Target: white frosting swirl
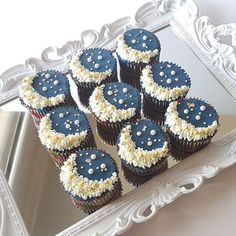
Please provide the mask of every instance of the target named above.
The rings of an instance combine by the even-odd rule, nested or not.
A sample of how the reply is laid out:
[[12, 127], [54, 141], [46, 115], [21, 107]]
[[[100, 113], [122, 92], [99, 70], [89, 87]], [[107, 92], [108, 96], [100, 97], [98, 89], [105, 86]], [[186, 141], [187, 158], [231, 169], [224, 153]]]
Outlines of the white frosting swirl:
[[47, 149], [53, 150], [54, 149], [61, 150], [68, 149], [66, 150], [71, 149], [74, 147], [78, 147], [81, 143], [83, 141], [87, 138], [88, 130], [85, 130], [79, 133], [72, 134], [66, 135], [62, 133], [59, 133], [54, 130], [52, 130], [52, 122], [48, 116], [48, 114], [41, 119], [39, 126], [39, 131], [38, 129], [39, 137], [40, 139], [42, 144], [47, 147]]
[[89, 104], [93, 113], [102, 121], [116, 122], [119, 121], [126, 120], [134, 116], [135, 114], [135, 108], [122, 109], [118, 109], [104, 98], [103, 91], [105, 85], [101, 85], [101, 86], [96, 87], [89, 99]]
[[76, 55], [73, 56], [69, 64], [71, 71], [72, 69], [72, 74], [75, 79], [79, 81], [77, 82], [87, 82], [89, 83], [94, 82], [98, 84], [99, 84], [113, 73], [111, 69], [105, 70], [107, 71], [101, 72], [91, 71], [87, 69], [82, 65], [80, 61], [80, 57], [83, 53], [83, 51], [82, 51]]
[[23, 101], [25, 105], [31, 108], [39, 109], [43, 109], [43, 108], [57, 105], [65, 101], [65, 95], [63, 94], [59, 94], [54, 97], [50, 97], [48, 98], [43, 96], [36, 92], [34, 88], [32, 86], [33, 81], [36, 76], [36, 74], [33, 74], [26, 76], [23, 80], [20, 87], [19, 96]]
[[184, 120], [180, 118], [177, 109], [178, 102], [176, 101], [170, 103], [166, 113], [166, 119], [165, 124], [169, 127], [170, 131], [176, 135], [178, 135], [180, 139], [186, 139], [189, 141], [193, 141], [191, 140], [197, 141], [208, 137], [214, 135], [214, 134], [218, 128], [218, 123], [217, 121], [213, 121], [213, 123], [207, 127], [196, 127]]
[[156, 164], [161, 158], [166, 156], [167, 155], [169, 151], [168, 146], [168, 142], [165, 141], [164, 144], [162, 148], [158, 148], [150, 151], [144, 150], [140, 148], [136, 148], [136, 146], [132, 139], [131, 132], [131, 125], [127, 125], [127, 126], [123, 128], [120, 134], [119, 142], [118, 145], [119, 149], [118, 151], [118, 155], [129, 164], [131, 164], [138, 167], [145, 168], [150, 168], [151, 166]]
[[85, 200], [88, 198], [97, 197], [102, 196], [100, 195], [108, 190], [110, 191], [114, 189], [114, 184], [118, 181], [118, 177], [116, 172], [113, 173], [111, 177], [104, 180], [89, 180], [89, 179], [78, 174], [77, 169], [77, 165], [75, 160], [76, 158], [76, 154], [71, 154], [68, 159], [64, 163], [64, 164], [61, 168], [60, 177], [60, 181], [61, 181], [63, 185], [65, 190], [72, 194], [73, 196], [77, 196], [82, 198]]
[[137, 63], [149, 63], [151, 59], [155, 57], [159, 54], [159, 50], [157, 49], [156, 49], [152, 51], [151, 50], [145, 51], [143, 52], [132, 48], [127, 45], [124, 38], [124, 34], [122, 34], [117, 37], [117, 47], [116, 51], [120, 57], [124, 60]]
[[151, 68], [151, 66], [147, 66], [142, 70], [142, 74], [140, 78], [142, 88], [144, 89], [146, 93], [155, 98], [161, 101], [172, 101], [184, 96], [189, 91], [190, 87], [185, 85], [184, 85], [180, 87], [171, 88], [167, 88], [160, 86], [155, 82], [153, 78], [153, 74]]

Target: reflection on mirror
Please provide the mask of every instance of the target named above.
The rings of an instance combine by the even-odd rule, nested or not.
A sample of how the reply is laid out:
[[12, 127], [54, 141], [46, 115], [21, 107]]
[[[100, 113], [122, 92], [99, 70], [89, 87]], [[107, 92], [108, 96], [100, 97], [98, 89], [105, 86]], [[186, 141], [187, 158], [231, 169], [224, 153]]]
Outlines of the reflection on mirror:
[[[59, 173], [58, 169], [50, 159], [48, 153], [40, 143], [35, 125], [30, 115], [24, 109], [17, 100], [15, 100], [3, 106], [0, 113], [1, 124], [0, 143], [1, 147], [0, 154], [1, 158], [0, 163], [1, 168], [6, 176], [27, 227], [30, 235], [54, 235], [59, 232], [86, 217], [86, 214], [75, 208], [67, 194], [63, 191], [59, 182]], [[213, 141], [236, 127], [236, 104], [234, 100], [206, 67], [182, 41], [173, 32], [170, 26], [157, 32], [156, 33], [162, 45], [161, 60], [165, 60], [175, 62], [186, 70], [190, 77], [192, 82], [191, 88], [188, 96], [202, 98], [206, 100], [214, 106], [218, 112], [221, 126]], [[125, 179], [115, 147], [110, 147], [102, 142], [96, 134], [95, 136], [98, 148], [104, 150], [114, 158], [119, 168], [119, 176], [121, 180], [123, 188], [123, 194], [126, 194], [136, 188]], [[168, 157], [168, 167], [170, 168], [178, 162], [171, 157]], [[91, 127], [95, 128], [95, 121], [89, 113], [88, 117]], [[140, 184], [144, 182], [142, 178]]]

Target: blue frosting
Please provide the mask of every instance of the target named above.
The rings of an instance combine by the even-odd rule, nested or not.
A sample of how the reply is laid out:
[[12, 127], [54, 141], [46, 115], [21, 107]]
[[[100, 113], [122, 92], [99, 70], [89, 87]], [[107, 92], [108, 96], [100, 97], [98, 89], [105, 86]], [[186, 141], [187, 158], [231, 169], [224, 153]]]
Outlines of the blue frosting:
[[90, 48], [92, 49], [87, 49], [83, 51], [82, 55], [80, 57], [80, 61], [83, 66], [87, 69], [93, 72], [104, 72], [110, 69], [111, 70], [113, 71], [116, 70], [116, 59], [115, 59], [110, 51], [105, 49], [99, 48]]
[[215, 121], [218, 121], [218, 115], [215, 109], [211, 106], [205, 102], [201, 100], [193, 98], [188, 98], [190, 99], [183, 99], [179, 100], [177, 107], [177, 110], [179, 114], [179, 117], [184, 120], [196, 127], [206, 127], [210, 125]]
[[142, 120], [141, 120], [136, 123], [131, 125], [131, 137], [136, 146], [136, 149], [140, 148], [144, 150], [150, 151], [154, 149], [161, 148], [163, 147], [165, 141], [167, 141], [166, 135], [160, 126], [150, 120], [146, 119]]
[[104, 98], [118, 109], [123, 109], [134, 108], [139, 109], [141, 105], [141, 100], [139, 91], [130, 85], [123, 83], [114, 82], [112, 83], [106, 83], [103, 91]]
[[52, 122], [52, 129], [59, 133], [62, 133], [66, 135], [78, 133], [89, 129], [89, 124], [85, 114], [77, 108], [75, 107], [62, 107], [60, 108], [54, 109], [50, 114], [50, 119]]
[[161, 63], [151, 65], [151, 69], [153, 74], [153, 79], [158, 85], [163, 87], [172, 89], [176, 87], [186, 86], [190, 87], [191, 83], [191, 81], [189, 77], [183, 69], [177, 65], [173, 63], [169, 62], [159, 62]]
[[37, 74], [33, 81], [32, 86], [35, 90], [38, 93], [43, 96], [48, 98], [53, 97], [54, 97], [60, 94], [65, 94], [66, 96], [69, 92], [69, 82], [66, 76], [60, 73], [61, 72], [52, 71], [48, 70], [50, 71], [44, 71], [37, 73]]
[[[89, 150], [84, 150], [76, 152], [77, 157], [76, 160], [77, 168], [77, 172], [78, 174], [88, 178], [90, 180], [96, 180], [100, 181], [102, 179], [104, 180], [111, 177], [114, 172], [117, 172], [117, 168], [115, 163], [114, 161], [109, 155], [102, 151], [95, 149], [87, 149]], [[93, 169], [92, 170], [93, 173], [89, 173], [89, 169]]]
[[143, 29], [132, 29], [124, 33], [124, 39], [126, 44], [130, 47], [134, 49], [138, 50], [142, 52], [147, 51], [158, 49], [160, 52], [160, 43], [158, 39], [154, 33], [153, 35], [153, 33]]

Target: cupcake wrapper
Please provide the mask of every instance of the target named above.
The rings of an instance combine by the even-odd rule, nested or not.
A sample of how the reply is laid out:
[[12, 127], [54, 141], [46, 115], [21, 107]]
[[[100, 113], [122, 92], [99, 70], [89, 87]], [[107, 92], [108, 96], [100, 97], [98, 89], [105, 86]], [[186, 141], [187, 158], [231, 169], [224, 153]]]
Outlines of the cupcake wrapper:
[[110, 121], [103, 122], [98, 119], [97, 119], [95, 115], [94, 116], [97, 122], [97, 130], [100, 137], [103, 141], [110, 145], [115, 145], [119, 133], [126, 123], [130, 122], [134, 122], [139, 119], [141, 118], [140, 111], [141, 110], [137, 110], [135, 115], [131, 118], [127, 120], [119, 122], [108, 122]]
[[190, 153], [190, 154], [195, 152], [198, 151], [206, 146], [210, 143], [211, 139], [214, 135], [207, 138], [196, 141], [189, 141], [186, 139], [179, 139], [179, 136], [174, 134], [168, 129], [169, 136], [170, 138], [171, 146], [180, 151], [186, 153]]
[[62, 151], [54, 149], [55, 150], [51, 150], [47, 149], [54, 162], [58, 168], [60, 168], [72, 153], [77, 152], [75, 151], [89, 148], [96, 148], [96, 145], [92, 131], [90, 130], [89, 134], [85, 140], [81, 142], [80, 146], [72, 148], [73, 149], [66, 149]]
[[128, 164], [126, 161], [122, 160], [121, 161], [123, 166], [125, 166], [128, 171], [132, 174], [138, 176], [153, 176], [155, 174], [161, 173], [162, 171], [167, 169], [168, 168], [168, 164], [167, 159], [166, 157], [162, 157], [155, 165], [153, 165], [149, 168], [143, 168], [137, 167], [131, 164]]
[[[113, 82], [118, 82], [117, 76], [117, 72], [116, 69], [113, 73], [99, 84], [95, 83], [88, 83], [82, 82], [82, 83], [77, 80], [79, 79], [73, 79], [76, 84], [77, 86], [79, 99], [80, 99], [81, 104], [88, 108], [89, 104], [89, 98], [96, 87], [106, 83]], [[73, 76], [71, 77], [73, 78]]]
[[159, 60], [160, 54], [159, 54], [155, 57], [151, 58], [149, 63], [137, 63], [131, 62], [121, 59], [119, 55], [117, 54], [118, 59], [119, 61], [120, 67], [128, 77], [139, 77], [143, 68], [147, 65], [149, 65], [154, 64], [159, 62]]
[[137, 77], [131, 76], [126, 74], [124, 70], [121, 67], [120, 70], [120, 78], [122, 82], [130, 85], [134, 87], [140, 91], [141, 91], [140, 80], [140, 76], [135, 76]]
[[113, 201], [119, 198], [122, 194], [122, 187], [120, 179], [118, 179], [118, 180], [115, 184], [113, 190], [108, 191], [104, 192], [101, 196], [92, 198], [90, 199], [84, 200], [80, 198], [78, 200], [76, 197], [72, 197], [72, 200], [75, 206], [83, 211], [88, 214], [90, 214], [101, 208], [112, 200]]

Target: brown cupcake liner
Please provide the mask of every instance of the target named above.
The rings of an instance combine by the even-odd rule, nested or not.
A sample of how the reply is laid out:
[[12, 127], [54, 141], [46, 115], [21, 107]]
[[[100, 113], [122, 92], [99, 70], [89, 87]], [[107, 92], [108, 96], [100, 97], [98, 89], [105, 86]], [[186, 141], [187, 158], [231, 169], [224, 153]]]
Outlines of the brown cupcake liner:
[[122, 82], [130, 85], [134, 87], [140, 91], [141, 91], [140, 80], [140, 76], [133, 76], [126, 74], [124, 70], [121, 67], [120, 70], [120, 78]]
[[118, 199], [122, 194], [122, 187], [120, 179], [118, 179], [118, 180], [114, 185], [114, 186], [113, 190], [108, 190], [105, 192], [100, 196], [85, 200], [82, 199], [78, 199], [74, 197], [72, 197], [72, 200], [75, 206], [84, 212], [88, 214], [90, 214], [101, 208], [105, 205], [114, 200]]

